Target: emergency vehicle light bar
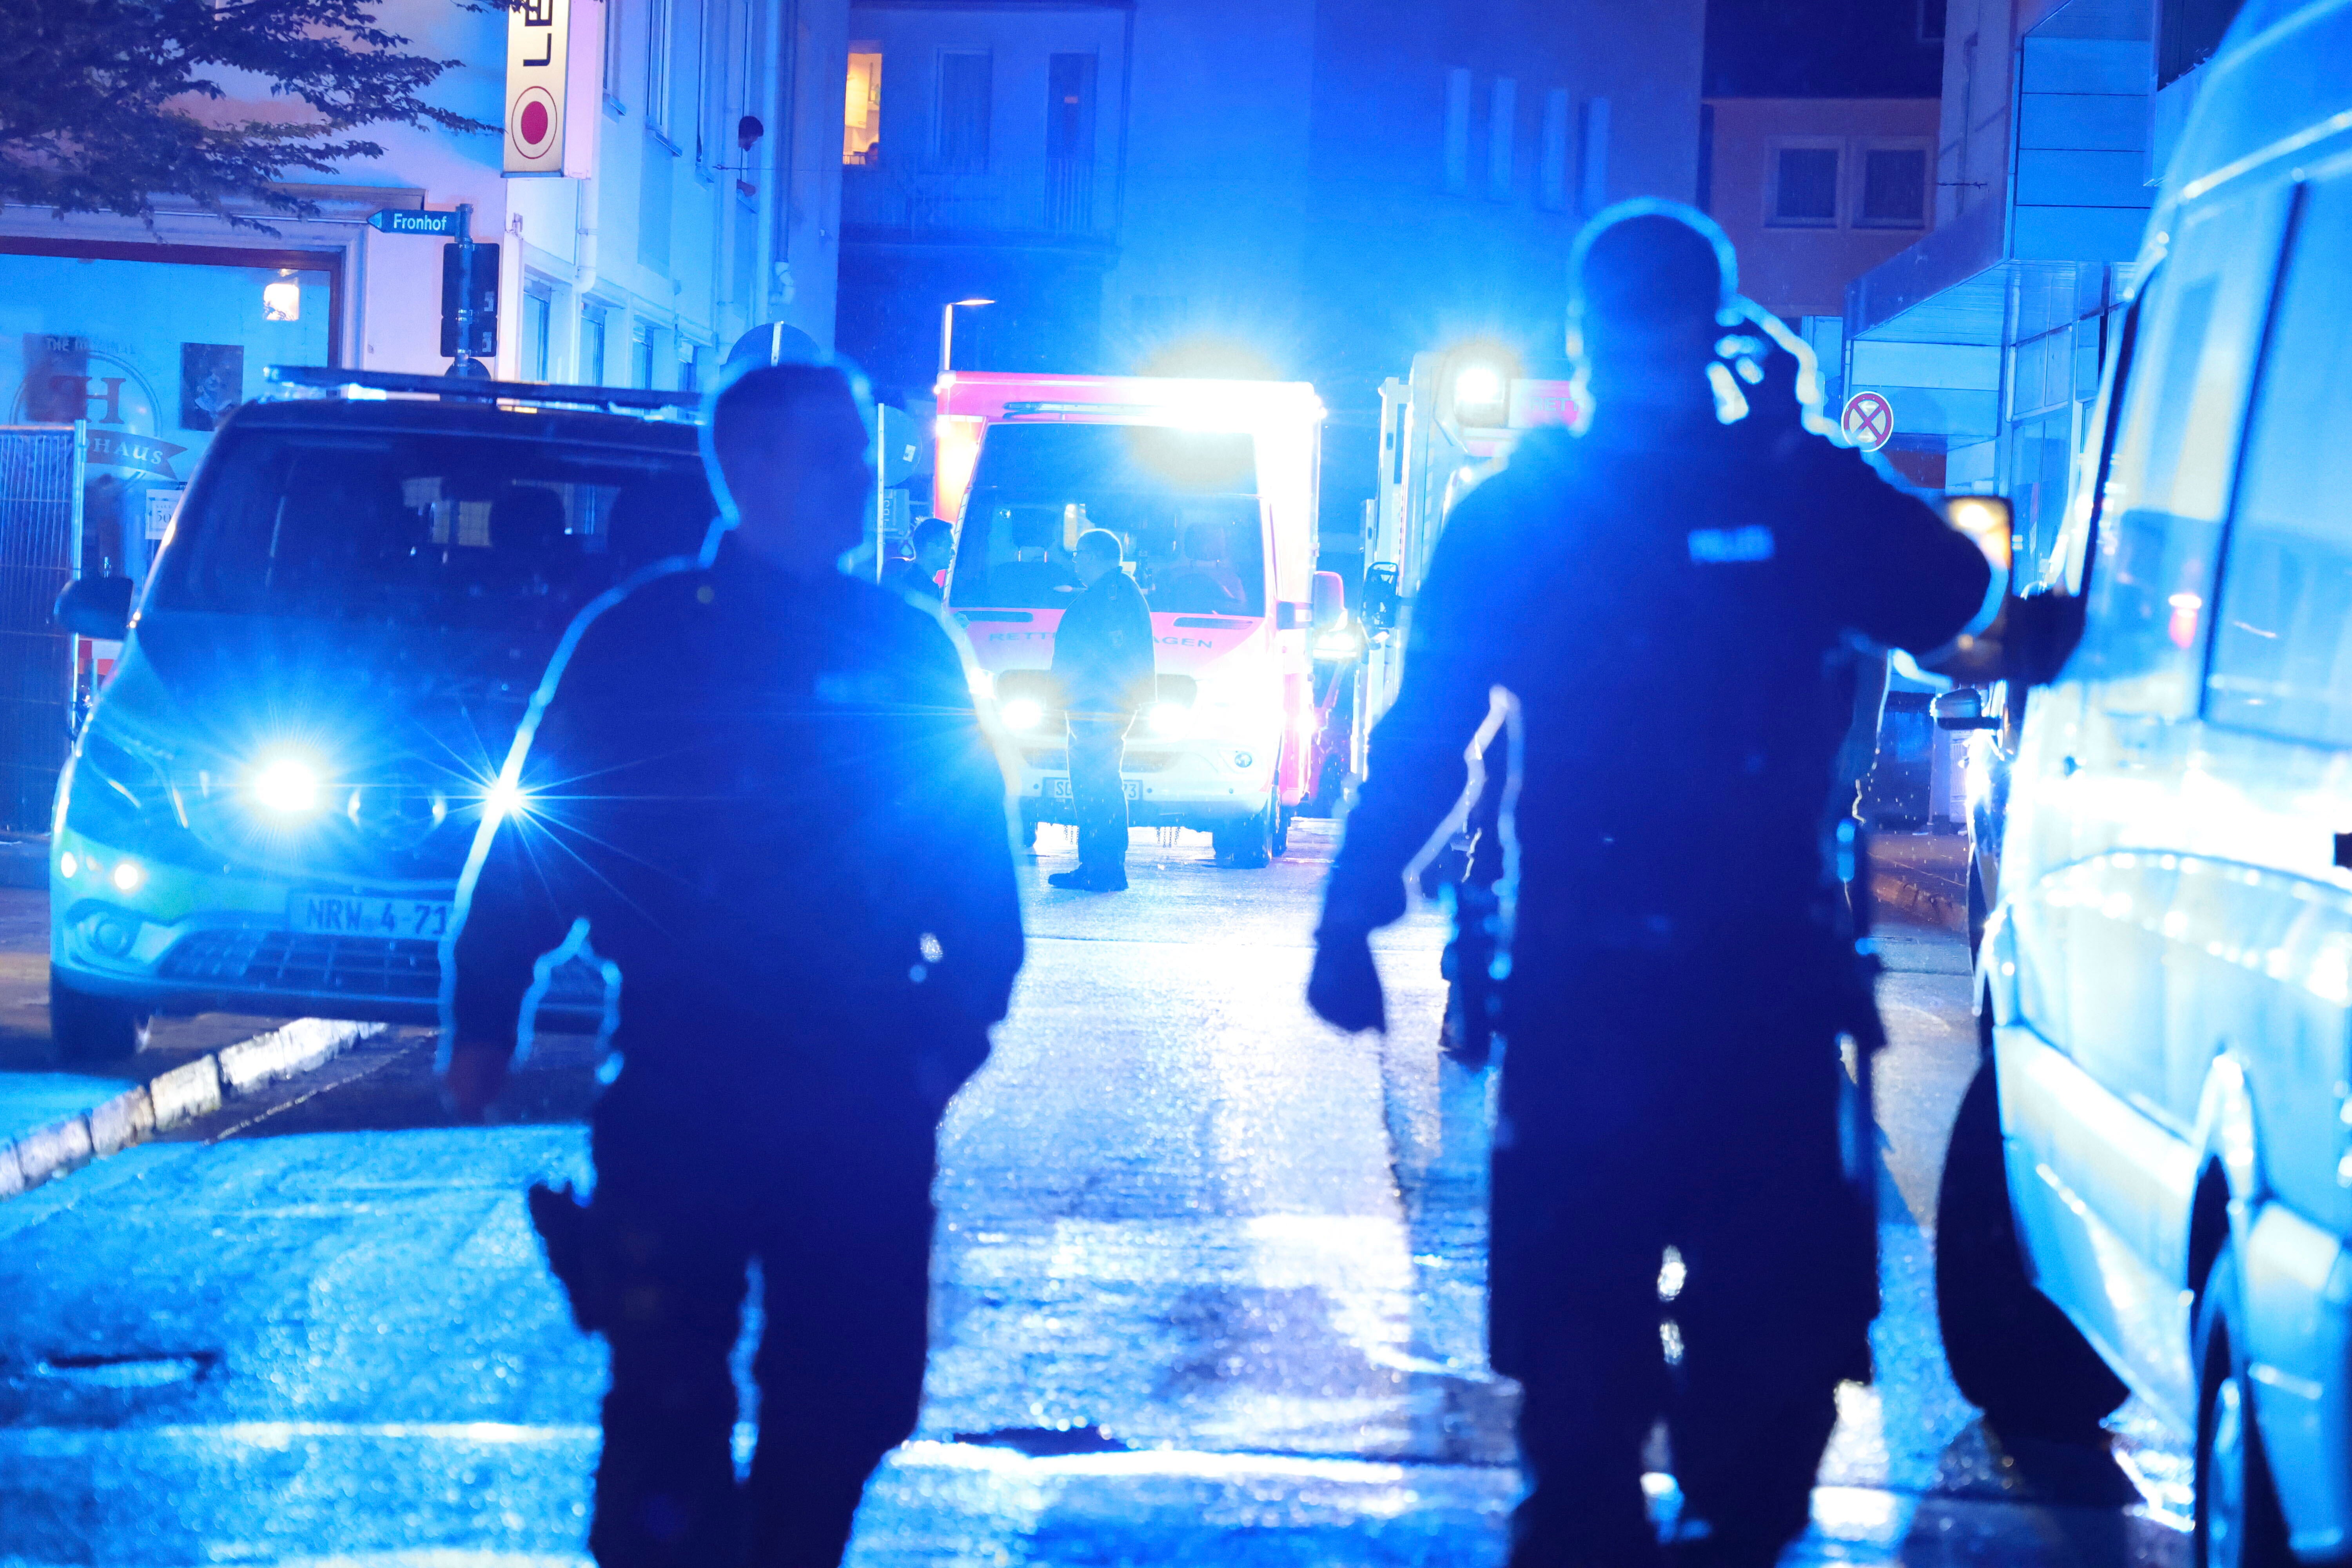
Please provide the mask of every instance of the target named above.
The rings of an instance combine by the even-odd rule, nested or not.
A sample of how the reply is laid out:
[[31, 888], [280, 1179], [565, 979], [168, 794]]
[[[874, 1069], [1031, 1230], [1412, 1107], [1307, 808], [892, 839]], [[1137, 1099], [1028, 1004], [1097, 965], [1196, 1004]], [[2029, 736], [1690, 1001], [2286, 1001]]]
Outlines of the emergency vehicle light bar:
[[557, 384], [513, 383], [439, 375], [294, 365], [272, 365], [264, 368], [263, 380], [289, 392], [299, 387], [329, 396], [368, 398], [409, 395], [516, 405], [588, 408], [649, 418], [690, 418], [699, 412], [703, 396], [698, 393]]

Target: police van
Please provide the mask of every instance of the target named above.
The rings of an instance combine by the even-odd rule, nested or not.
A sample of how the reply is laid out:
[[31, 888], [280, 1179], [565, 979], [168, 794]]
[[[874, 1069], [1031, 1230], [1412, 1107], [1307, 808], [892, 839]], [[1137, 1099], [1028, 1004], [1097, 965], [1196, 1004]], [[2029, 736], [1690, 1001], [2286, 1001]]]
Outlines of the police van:
[[[502, 809], [494, 784], [528, 699], [576, 608], [638, 565], [699, 549], [715, 510], [698, 454], [694, 395], [478, 382], [453, 398], [446, 378], [275, 367], [272, 397], [237, 408], [208, 450], [136, 603], [125, 578], [83, 578], [66, 589], [58, 615], [78, 635], [122, 642], [112, 674], [79, 734], [58, 793], [50, 864], [52, 1030], [65, 1055], [116, 1058], [141, 1048], [151, 1016], [211, 1010], [425, 1023], [437, 1016], [438, 956], [461, 867], [485, 809]], [[577, 959], [552, 976], [541, 1026], [593, 1027], [602, 1017], [603, 981]]]
[[1123, 774], [1133, 825], [1206, 830], [1226, 864], [1261, 868], [1285, 850], [1292, 815], [1315, 794], [1331, 683], [1315, 681], [1313, 638], [1344, 629], [1343, 586], [1337, 574], [1315, 571], [1321, 405], [1310, 384], [1270, 382], [951, 372], [939, 382], [935, 510], [961, 526], [945, 602], [969, 640], [1000, 720], [1018, 752], [1017, 794], [1024, 825], [1073, 821], [1061, 697], [1048, 676], [1055, 628], [1079, 586], [1071, 557], [1080, 532], [1100, 527], [1118, 535], [1151, 614], [1159, 689], [1128, 736]]
[[2352, 1556], [2352, 0], [2247, 0], [2201, 89], [2147, 230], [2135, 297], [2103, 389], [2062, 551], [2063, 585], [2083, 611], [2082, 634], [2052, 682], [2030, 693], [2011, 776], [1999, 889], [1979, 957], [1986, 1059], [1960, 1110], [1939, 1197], [1937, 1296], [1958, 1384], [2002, 1428], [2084, 1433], [2134, 1392], [2195, 1441], [2197, 1556], [2210, 1564], [2339, 1562]]

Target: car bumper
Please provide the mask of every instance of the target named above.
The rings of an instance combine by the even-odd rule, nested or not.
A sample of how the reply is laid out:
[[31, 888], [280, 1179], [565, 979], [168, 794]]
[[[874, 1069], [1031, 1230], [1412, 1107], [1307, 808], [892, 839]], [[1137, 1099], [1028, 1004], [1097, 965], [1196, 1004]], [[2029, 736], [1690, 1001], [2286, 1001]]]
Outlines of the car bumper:
[[[1130, 738], [1126, 745], [1122, 769], [1132, 826], [1209, 828], [1247, 818], [1264, 810], [1276, 787], [1278, 744], [1271, 739], [1264, 742]], [[1017, 790], [1022, 815], [1029, 821], [1074, 822], [1065, 748], [1057, 742], [1025, 740], [1021, 742]]]
[[[177, 1016], [210, 1011], [405, 1023], [437, 1022], [441, 973], [437, 940], [311, 932], [294, 929], [289, 911], [297, 895], [304, 892], [434, 900], [449, 900], [454, 889], [410, 884], [317, 888], [296, 882], [142, 862], [146, 876], [135, 891], [126, 894], [88, 870], [89, 861], [110, 868], [127, 857], [81, 837], [60, 836], [50, 864], [51, 964], [57, 978], [76, 990], [132, 1003], [147, 1012]], [[600, 975], [577, 959], [556, 971], [537, 1023], [543, 1030], [594, 1032], [603, 1023], [604, 988]], [[59, 864], [68, 851], [75, 855], [80, 876], [64, 878]]]

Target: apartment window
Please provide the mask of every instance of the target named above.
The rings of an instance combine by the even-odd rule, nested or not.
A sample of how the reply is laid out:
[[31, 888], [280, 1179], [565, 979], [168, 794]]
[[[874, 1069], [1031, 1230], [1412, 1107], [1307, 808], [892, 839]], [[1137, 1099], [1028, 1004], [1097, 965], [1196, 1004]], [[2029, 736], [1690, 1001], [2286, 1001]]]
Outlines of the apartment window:
[[1538, 203], [1545, 210], [1559, 211], [1566, 207], [1570, 119], [1570, 95], [1565, 89], [1555, 89], [1546, 93], [1540, 135], [1538, 174]]
[[2158, 88], [2166, 88], [2212, 56], [2243, 0], [2159, 0], [2158, 31]]
[[527, 279], [522, 302], [522, 328], [521, 345], [522, 373], [527, 378], [542, 382], [550, 380], [552, 291], [548, 285]]
[[1080, 233], [1091, 229], [1096, 125], [1096, 57], [1090, 53], [1059, 53], [1049, 56], [1046, 137], [1047, 166], [1047, 227], [1055, 233]]
[[1469, 188], [1469, 156], [1472, 73], [1466, 68], [1455, 68], [1447, 72], [1445, 87], [1443, 154], [1444, 192], [1451, 195], [1467, 195]]
[[633, 327], [630, 346], [630, 385], [639, 389], [652, 389], [654, 385], [655, 358], [655, 342], [652, 330], [646, 325], [638, 324]]
[[694, 0], [697, 16], [697, 52], [699, 62], [695, 87], [696, 114], [694, 157], [698, 170], [708, 171], [711, 165], [729, 161], [722, 154], [727, 145], [719, 123], [727, 96], [727, 37], [736, 5], [730, 0]]
[[979, 173], [986, 171], [989, 160], [992, 89], [992, 57], [984, 52], [948, 51], [939, 55], [935, 156], [940, 169], [950, 173]]
[[1515, 171], [1515, 146], [1517, 118], [1516, 80], [1500, 77], [1491, 84], [1488, 131], [1487, 195], [1491, 200], [1507, 201], [1512, 196]]
[[1772, 225], [1788, 226], [1833, 226], [1837, 224], [1840, 151], [1836, 146], [1801, 145], [1779, 147], [1775, 152], [1773, 189], [1769, 209]]
[[1867, 148], [1863, 151], [1862, 189], [1857, 227], [1920, 228], [1926, 226], [1927, 150], [1921, 148]]
[[584, 306], [582, 315], [579, 382], [583, 384], [601, 385], [605, 384], [608, 311], [602, 305]]
[[1597, 97], [1586, 102], [1583, 109], [1582, 157], [1580, 182], [1580, 200], [1583, 211], [1589, 217], [1609, 205], [1609, 176], [1612, 110], [1610, 100]]
[[602, 13], [603, 89], [608, 108], [617, 111], [622, 110], [620, 56], [622, 0], [601, 0]]
[[879, 43], [854, 43], [849, 50], [844, 126], [843, 163], [853, 166], [871, 166], [880, 163], [880, 100], [883, 58]]
[[691, 342], [681, 342], [679, 348], [678, 391], [696, 392], [700, 390], [702, 345]]
[[649, 128], [666, 134], [669, 129], [670, 95], [672, 84], [673, 0], [646, 0], [647, 22], [647, 46], [645, 101], [646, 122]]

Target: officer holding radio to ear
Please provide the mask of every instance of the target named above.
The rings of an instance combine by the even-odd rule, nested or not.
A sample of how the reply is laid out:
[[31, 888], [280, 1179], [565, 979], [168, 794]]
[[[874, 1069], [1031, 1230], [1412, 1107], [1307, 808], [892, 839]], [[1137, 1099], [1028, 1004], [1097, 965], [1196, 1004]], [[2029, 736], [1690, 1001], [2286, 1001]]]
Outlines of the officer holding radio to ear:
[[[1852, 1033], [1853, 935], [1824, 845], [1838, 753], [1854, 713], [1856, 644], [1934, 650], [1976, 627], [2000, 602], [1985, 556], [1928, 508], [1808, 424], [1784, 370], [1743, 383], [1717, 348], [1739, 324], [1729, 243], [1695, 210], [1650, 201], [1605, 212], [1580, 238], [1572, 263], [1571, 346], [1594, 411], [1584, 433], [1537, 432], [1452, 512], [1413, 607], [1402, 688], [1371, 740], [1368, 777], [1328, 882], [1309, 1002], [1342, 1028], [1381, 1027], [1384, 1006], [1366, 934], [1405, 911], [1404, 868], [1464, 802], [1465, 749], [1504, 698], [1511, 739], [1485, 748], [1489, 767], [1515, 766], [1495, 828], [1515, 850], [1493, 965], [1502, 1089], [1492, 1196], [1490, 1342], [1495, 1367], [1524, 1386], [1520, 1442], [1535, 1485], [1515, 1517], [1514, 1568], [1769, 1563], [1802, 1528], [1840, 1379], [1867, 1375], [1875, 1278], [1865, 1169], [1849, 1169], [1841, 1152], [1841, 1033]], [[1663, 1415], [1685, 1505], [1675, 1539], [1662, 1548], [1645, 1516], [1643, 1447]], [[1675, 1325], [1677, 1365], [1662, 1357], [1662, 1317]], [[1749, 401], [1746, 419], [1724, 421], [1734, 386]]]

